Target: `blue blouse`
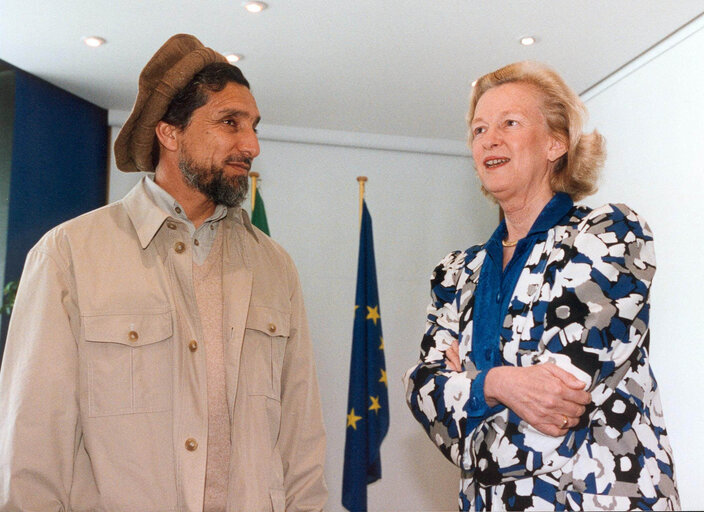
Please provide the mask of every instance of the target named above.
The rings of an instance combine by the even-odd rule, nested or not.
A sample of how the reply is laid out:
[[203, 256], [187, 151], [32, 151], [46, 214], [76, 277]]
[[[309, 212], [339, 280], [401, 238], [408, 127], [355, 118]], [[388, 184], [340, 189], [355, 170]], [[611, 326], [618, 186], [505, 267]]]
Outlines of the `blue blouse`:
[[480, 372], [476, 377], [470, 393], [469, 416], [465, 433], [471, 432], [481, 420], [505, 408], [502, 404], [491, 408], [487, 405], [484, 394], [484, 381], [489, 370], [502, 364], [500, 349], [500, 336], [503, 319], [506, 315], [512, 295], [525, 264], [536, 243], [545, 241], [548, 230], [560, 223], [573, 207], [573, 202], [568, 194], [560, 192], [555, 194], [540, 213], [525, 238], [519, 240], [513, 255], [507, 266], [503, 269], [503, 248], [501, 242], [507, 235], [505, 220], [501, 222], [483, 248], [488, 253], [483, 264], [475, 295], [475, 321], [473, 326], [472, 347], [469, 357]]

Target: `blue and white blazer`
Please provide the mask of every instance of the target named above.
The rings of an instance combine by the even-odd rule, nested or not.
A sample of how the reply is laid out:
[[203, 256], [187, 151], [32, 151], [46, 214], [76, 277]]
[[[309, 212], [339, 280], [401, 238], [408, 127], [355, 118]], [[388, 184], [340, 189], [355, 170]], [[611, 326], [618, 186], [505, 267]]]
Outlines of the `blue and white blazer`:
[[[585, 382], [593, 400], [578, 425], [561, 438], [543, 435], [506, 407], [492, 409], [479, 421], [472, 421], [471, 387], [480, 370], [471, 361], [474, 297], [486, 252], [482, 245], [447, 255], [433, 272], [426, 331], [422, 341], [420, 362], [406, 373], [407, 402], [417, 420], [446, 457], [461, 468], [459, 510], [507, 510], [536, 509], [572, 510], [633, 509], [663, 510], [679, 508], [672, 453], [665, 427], [657, 384], [649, 365], [649, 289], [656, 269], [652, 235], [645, 221], [625, 205], [606, 205], [594, 210], [577, 205], [534, 246], [521, 272], [500, 329], [501, 365], [523, 366], [552, 362]], [[457, 339], [464, 372], [453, 372], [445, 366], [444, 351]]]

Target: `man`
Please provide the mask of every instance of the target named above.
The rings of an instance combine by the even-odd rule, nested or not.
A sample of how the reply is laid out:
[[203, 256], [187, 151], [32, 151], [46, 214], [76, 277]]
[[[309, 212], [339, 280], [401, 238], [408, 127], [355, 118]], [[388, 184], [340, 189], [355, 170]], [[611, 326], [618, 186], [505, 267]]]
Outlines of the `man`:
[[0, 511], [283, 511], [322, 510], [327, 495], [323, 478], [324, 434], [318, 388], [299, 282], [291, 259], [280, 247], [253, 226], [239, 207], [247, 191], [247, 173], [259, 150], [256, 129], [260, 114], [243, 73], [190, 35], [177, 35], [168, 40], [142, 71], [136, 105], [114, 144], [117, 164], [122, 171], [155, 171], [154, 178], [143, 178], [124, 199], [70, 221], [48, 232], [28, 255], [9, 330], [0, 383]]

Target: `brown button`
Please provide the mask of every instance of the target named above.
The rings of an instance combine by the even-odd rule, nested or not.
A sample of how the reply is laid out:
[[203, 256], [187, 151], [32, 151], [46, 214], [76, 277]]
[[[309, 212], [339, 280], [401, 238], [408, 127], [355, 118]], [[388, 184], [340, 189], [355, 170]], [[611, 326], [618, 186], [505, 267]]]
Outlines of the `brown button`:
[[130, 341], [135, 342], [138, 340], [139, 336], [137, 332], [133, 330], [132, 330], [128, 333], [128, 337]]
[[268, 326], [269, 331], [272, 333], [276, 332], [276, 325], [272, 323], [271, 322]]
[[176, 242], [174, 246], [174, 250], [178, 253], [180, 254], [181, 253], [185, 250], [185, 244], [182, 242]]
[[199, 246], [199, 241], [198, 239], [194, 239], [194, 245]]
[[193, 438], [188, 438], [185, 442], [185, 446], [188, 451], [194, 451], [198, 448], [198, 444], [196, 440]]
[[175, 206], [175, 209], [176, 213], [180, 214], [182, 212], [181, 208], [177, 206], [176, 208]]
[[170, 229], [175, 230], [177, 227], [176, 223], [172, 222], [167, 222], [167, 227]]
[[189, 344], [188, 343], [188, 347], [191, 352], [195, 352], [197, 350], [198, 346], [198, 344], [196, 340], [191, 340]]

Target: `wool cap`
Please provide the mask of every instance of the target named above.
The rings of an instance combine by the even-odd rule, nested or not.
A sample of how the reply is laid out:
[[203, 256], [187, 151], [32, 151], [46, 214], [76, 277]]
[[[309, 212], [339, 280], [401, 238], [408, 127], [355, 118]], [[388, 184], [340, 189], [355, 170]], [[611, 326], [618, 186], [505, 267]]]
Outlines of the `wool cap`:
[[171, 101], [180, 90], [187, 85], [196, 74], [208, 65], [217, 62], [228, 62], [224, 56], [205, 46], [194, 36], [187, 34], [177, 34], [168, 39], [149, 61], [140, 74], [138, 94], [132, 111], [116, 138], [114, 149], [117, 168], [125, 172], [154, 172], [152, 153], [154, 146], [156, 126], [165, 114]]

